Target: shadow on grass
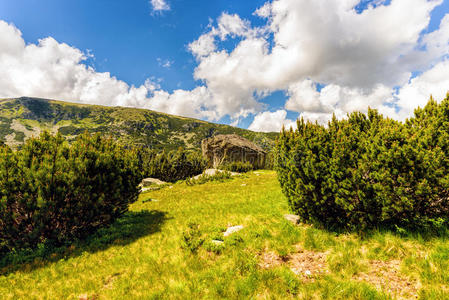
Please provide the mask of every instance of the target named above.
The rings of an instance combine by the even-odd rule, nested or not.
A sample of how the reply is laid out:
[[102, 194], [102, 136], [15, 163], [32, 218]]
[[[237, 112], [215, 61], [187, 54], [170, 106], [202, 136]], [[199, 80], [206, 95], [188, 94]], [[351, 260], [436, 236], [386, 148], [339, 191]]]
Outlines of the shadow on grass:
[[83, 240], [74, 242], [72, 244], [56, 248], [49, 245], [43, 245], [37, 249], [8, 254], [0, 258], [0, 275], [6, 275], [18, 271], [29, 272], [42, 267], [59, 260], [79, 256], [86, 252], [91, 253], [107, 249], [112, 246], [125, 246], [137, 240], [142, 237], [150, 235], [160, 231], [163, 224], [167, 219], [165, 212], [155, 210], [151, 211], [145, 210], [138, 212], [128, 212], [108, 227], [100, 229], [95, 233]]
[[403, 228], [396, 226], [379, 226], [379, 227], [361, 230], [355, 229], [346, 229], [330, 228], [318, 223], [311, 223], [308, 225], [314, 226], [316, 229], [321, 230], [336, 236], [348, 234], [355, 234], [363, 240], [367, 240], [372, 238], [380, 234], [391, 234], [399, 237], [404, 238], [411, 240], [424, 241], [429, 241], [433, 239], [449, 239], [449, 225], [437, 226], [427, 226], [408, 228]]

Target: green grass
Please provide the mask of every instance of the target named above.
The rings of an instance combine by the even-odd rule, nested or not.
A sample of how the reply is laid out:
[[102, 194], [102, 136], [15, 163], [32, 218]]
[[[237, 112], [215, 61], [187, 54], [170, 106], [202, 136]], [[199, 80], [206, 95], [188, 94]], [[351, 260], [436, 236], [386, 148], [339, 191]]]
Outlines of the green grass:
[[[273, 171], [262, 171], [220, 182], [215, 181], [193, 186], [180, 183], [143, 194], [131, 208], [130, 212], [109, 228], [101, 230], [86, 241], [49, 252], [41, 249], [22, 257], [10, 257], [17, 262], [3, 267], [0, 277], [0, 299], [77, 299], [84, 295], [92, 299], [216, 299], [220, 298], [237, 299], [283, 299], [288, 298], [315, 299], [391, 299], [395, 296], [368, 283], [356, 280], [358, 275], [369, 270], [369, 262], [373, 260], [385, 261], [400, 260], [400, 275], [418, 283], [418, 297], [422, 299], [449, 299], [449, 241], [444, 237], [422, 237], [415, 233], [405, 237], [389, 232], [375, 232], [363, 238], [355, 234], [337, 234], [305, 225], [294, 226], [283, 218], [289, 210]], [[291, 271], [287, 263], [268, 268], [260, 267], [262, 253], [272, 252], [282, 257], [294, 256], [298, 247], [314, 252], [326, 253], [328, 273], [308, 279]], [[243, 225], [245, 229], [224, 238], [222, 232], [231, 225]], [[225, 241], [219, 245], [212, 243], [213, 239]], [[22, 259], [30, 262], [18, 263]]]

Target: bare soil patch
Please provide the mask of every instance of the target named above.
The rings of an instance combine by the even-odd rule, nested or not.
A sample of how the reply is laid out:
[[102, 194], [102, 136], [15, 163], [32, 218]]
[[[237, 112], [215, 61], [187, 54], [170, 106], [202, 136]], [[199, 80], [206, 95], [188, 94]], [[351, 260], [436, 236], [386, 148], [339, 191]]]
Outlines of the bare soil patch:
[[261, 261], [258, 266], [266, 269], [278, 266], [285, 265], [289, 267], [294, 273], [306, 280], [312, 281], [319, 276], [328, 273], [329, 271], [326, 264], [326, 252], [318, 252], [306, 250], [297, 246], [297, 252], [288, 255], [284, 257], [281, 257], [273, 251], [261, 253]]
[[[367, 283], [374, 286], [378, 290], [386, 292], [394, 296], [399, 299], [412, 299], [418, 297], [419, 283], [415, 280], [408, 278], [400, 272], [401, 260], [382, 261], [378, 260], [368, 260], [368, 271], [359, 273], [353, 276], [353, 280]], [[259, 267], [266, 269], [281, 266], [287, 266], [296, 274], [301, 277], [304, 281], [313, 281], [323, 275], [330, 273], [326, 262], [327, 252], [317, 252], [304, 249], [298, 246], [296, 252], [283, 257], [272, 251], [265, 251], [260, 254], [260, 260]]]
[[409, 279], [400, 272], [401, 260], [395, 260], [383, 261], [377, 260], [369, 260], [369, 271], [357, 274], [352, 278], [358, 281], [363, 281], [375, 286], [378, 290], [382, 290], [401, 299], [409, 299], [418, 297], [419, 283], [415, 280]]

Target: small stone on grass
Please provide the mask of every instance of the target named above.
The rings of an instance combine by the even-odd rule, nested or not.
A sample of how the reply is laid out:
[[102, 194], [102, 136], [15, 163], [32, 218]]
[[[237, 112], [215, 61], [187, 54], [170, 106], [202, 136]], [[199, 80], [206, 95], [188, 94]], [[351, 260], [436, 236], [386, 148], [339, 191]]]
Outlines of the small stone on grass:
[[244, 228], [242, 225], [240, 225], [236, 226], [228, 227], [226, 231], [223, 234], [225, 237], [230, 235], [238, 231], [239, 231]]
[[291, 214], [287, 214], [283, 216], [285, 217], [284, 218], [295, 225], [297, 225], [299, 222], [299, 218], [300, 220], [299, 216]]

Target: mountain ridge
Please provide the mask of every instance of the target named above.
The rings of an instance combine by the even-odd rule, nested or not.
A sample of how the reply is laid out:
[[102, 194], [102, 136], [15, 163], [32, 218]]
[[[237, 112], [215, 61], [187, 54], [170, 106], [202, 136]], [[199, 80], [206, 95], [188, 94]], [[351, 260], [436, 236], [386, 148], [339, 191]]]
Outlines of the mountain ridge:
[[200, 149], [201, 140], [220, 134], [238, 134], [258, 144], [266, 149], [270, 149], [273, 145], [278, 133], [268, 133], [256, 132], [228, 125], [213, 123], [197, 119], [167, 114], [146, 109], [114, 106], [106, 106], [76, 103], [57, 100], [30, 97], [0, 99], [0, 139], [13, 148], [19, 148], [28, 137], [35, 136], [45, 130], [55, 133], [59, 132], [69, 141], [73, 139], [79, 134], [85, 131], [110, 135], [119, 140], [126, 143], [142, 145], [156, 149], [165, 149], [170, 150], [182, 147], [186, 149]]

